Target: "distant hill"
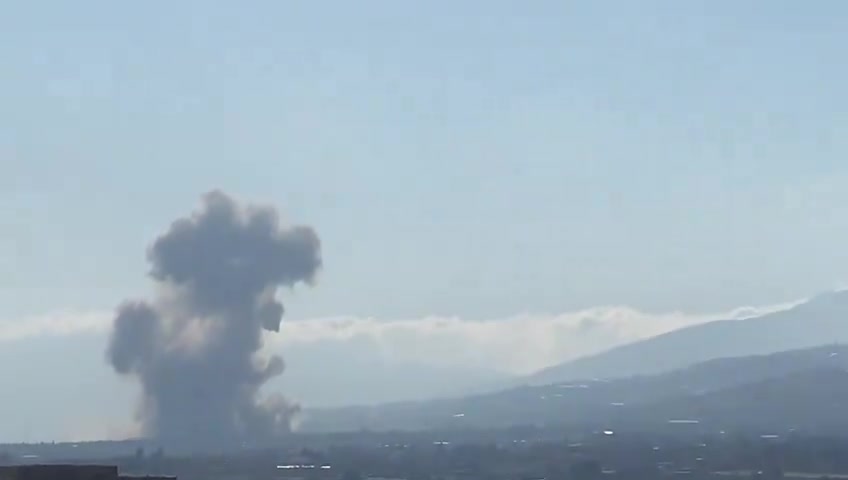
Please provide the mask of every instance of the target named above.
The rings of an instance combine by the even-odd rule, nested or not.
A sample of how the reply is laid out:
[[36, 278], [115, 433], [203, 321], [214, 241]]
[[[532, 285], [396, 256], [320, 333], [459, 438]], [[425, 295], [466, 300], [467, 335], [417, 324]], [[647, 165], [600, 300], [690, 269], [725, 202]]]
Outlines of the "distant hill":
[[791, 431], [803, 431], [808, 433], [845, 435], [848, 430], [848, 417], [845, 413], [848, 402], [848, 371], [844, 368], [833, 366], [794, 372], [787, 375], [697, 395], [688, 395], [670, 399], [639, 408], [633, 418], [645, 422], [659, 423], [667, 419], [676, 418], [696, 419], [707, 429], [715, 431], [744, 429], [779, 434], [785, 434]]
[[682, 392], [689, 394], [699, 394], [762, 381], [769, 379], [784, 377], [796, 373], [825, 368], [848, 369], [848, 344], [833, 344], [823, 346], [768, 354], [715, 359], [693, 365], [686, 368], [646, 378], [654, 380], [655, 387], [663, 391], [669, 391], [662, 387], [676, 386]]
[[[291, 366], [285, 374], [269, 382], [268, 389], [285, 392], [297, 401], [307, 405], [326, 407], [334, 407], [348, 405], [372, 405], [391, 402], [463, 396], [493, 390], [490, 385], [502, 385], [510, 381], [510, 377], [495, 371], [470, 368], [453, 368], [433, 366], [408, 362], [387, 362], [380, 359], [377, 351], [371, 358], [364, 354], [354, 358], [343, 357], [312, 361], [305, 361], [302, 352], [289, 355], [287, 350], [287, 364]], [[332, 381], [328, 381], [328, 368], [332, 371]]]
[[661, 335], [615, 348], [599, 354], [585, 357], [541, 370], [525, 379], [528, 384], [544, 384], [584, 378], [616, 378], [665, 372], [712, 359], [762, 354], [812, 347], [829, 343], [848, 343], [848, 290], [821, 295], [791, 309], [749, 319], [716, 321], [684, 328]]
[[[371, 407], [354, 407], [308, 411], [303, 426], [305, 430], [315, 431], [376, 430], [411, 430], [441, 428], [496, 428], [520, 425], [595, 425], [626, 425], [642, 428], [656, 428], [675, 418], [697, 418], [723, 425], [730, 424], [744, 414], [745, 425], [766, 425], [778, 418], [790, 422], [795, 418], [787, 414], [795, 410], [799, 419], [796, 423], [809, 425], [819, 416], [815, 411], [826, 402], [848, 402], [848, 375], [843, 377], [846, 383], [843, 397], [841, 388], [842, 374], [848, 367], [848, 345], [830, 345], [821, 347], [764, 355], [713, 360], [663, 374], [612, 380], [592, 380], [520, 387], [489, 394], [424, 402], [397, 403]], [[803, 395], [790, 395], [795, 387], [805, 389]], [[833, 412], [830, 407], [822, 412]]]

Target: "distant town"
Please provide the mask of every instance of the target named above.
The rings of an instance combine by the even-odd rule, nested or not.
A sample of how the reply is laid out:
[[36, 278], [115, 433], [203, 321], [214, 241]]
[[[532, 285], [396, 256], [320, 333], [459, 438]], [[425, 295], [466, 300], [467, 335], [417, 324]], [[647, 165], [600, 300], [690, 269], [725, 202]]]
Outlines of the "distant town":
[[568, 480], [714, 479], [725, 480], [738, 478], [758, 480], [848, 478], [848, 439], [797, 435], [698, 434], [693, 432], [665, 433], [599, 431], [582, 433], [527, 427], [501, 430], [388, 433], [366, 432], [304, 436], [296, 435], [277, 446], [206, 454], [171, 453], [159, 448], [149, 450], [151, 443], [138, 441], [61, 444], [5, 445], [0, 480], [35, 480], [61, 478], [77, 480], [125, 480], [140, 477], [155, 479], [208, 480], [225, 479], [290, 480]]

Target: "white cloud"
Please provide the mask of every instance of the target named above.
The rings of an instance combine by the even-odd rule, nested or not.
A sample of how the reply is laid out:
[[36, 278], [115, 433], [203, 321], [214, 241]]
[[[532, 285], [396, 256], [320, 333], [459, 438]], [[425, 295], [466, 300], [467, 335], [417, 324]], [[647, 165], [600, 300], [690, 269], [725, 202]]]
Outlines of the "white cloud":
[[6, 342], [47, 335], [53, 336], [86, 333], [100, 333], [108, 331], [111, 315], [107, 312], [72, 312], [64, 311], [44, 315], [27, 317], [11, 320], [0, 320], [0, 342]]
[[[372, 356], [386, 362], [490, 370], [513, 373], [528, 373], [556, 363], [683, 327], [712, 320], [751, 317], [787, 308], [798, 302], [762, 307], [743, 307], [731, 311], [712, 314], [691, 314], [676, 312], [655, 314], [643, 312], [629, 307], [599, 307], [563, 314], [522, 314], [500, 319], [478, 320], [434, 316], [405, 320], [384, 320], [351, 316], [343, 316], [283, 322], [280, 334], [266, 335], [266, 349], [285, 353], [306, 352], [313, 348], [322, 352], [336, 352], [328, 362], [358, 360], [355, 356]], [[107, 312], [59, 313], [12, 320], [0, 320], [0, 343], [47, 335], [102, 334], [108, 332], [111, 314]]]
[[459, 366], [466, 368], [492, 369], [516, 374], [527, 373], [570, 359], [597, 352], [632, 341], [653, 336], [683, 327], [712, 320], [748, 318], [788, 308], [799, 302], [761, 307], [744, 307], [713, 314], [689, 314], [677, 312], [659, 314], [645, 313], [629, 307], [600, 307], [564, 314], [522, 314], [506, 318], [486, 320], [466, 320], [456, 317], [429, 317], [406, 320], [383, 320], [350, 316], [284, 322], [280, 335], [269, 336], [270, 348], [284, 351], [294, 348], [301, 350], [312, 344], [336, 343], [338, 355], [344, 355], [346, 345], [367, 343], [385, 360], [446, 367]]

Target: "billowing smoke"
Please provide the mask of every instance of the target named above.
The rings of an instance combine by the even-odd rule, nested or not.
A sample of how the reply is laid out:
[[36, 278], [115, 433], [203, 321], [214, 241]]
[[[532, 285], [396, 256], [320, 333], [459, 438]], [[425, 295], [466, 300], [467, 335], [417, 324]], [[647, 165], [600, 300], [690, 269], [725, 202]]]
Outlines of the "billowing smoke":
[[205, 444], [267, 439], [288, 431], [296, 407], [277, 395], [261, 398], [259, 390], [267, 380], [282, 373], [284, 366], [281, 357], [261, 358], [257, 353], [261, 346], [263, 329], [278, 332], [284, 307], [275, 297], [278, 289], [302, 282], [310, 284], [321, 265], [319, 238], [310, 227], [282, 227], [276, 210], [267, 207], [241, 206], [223, 192], [215, 191], [203, 196], [201, 210], [174, 222], [166, 232], [155, 240], [146, 254], [152, 266], [150, 275], [158, 287], [154, 301], [128, 301], [118, 308], [107, 356], [117, 373], [135, 377], [140, 381], [143, 393], [140, 416], [147, 435], [182, 444]]

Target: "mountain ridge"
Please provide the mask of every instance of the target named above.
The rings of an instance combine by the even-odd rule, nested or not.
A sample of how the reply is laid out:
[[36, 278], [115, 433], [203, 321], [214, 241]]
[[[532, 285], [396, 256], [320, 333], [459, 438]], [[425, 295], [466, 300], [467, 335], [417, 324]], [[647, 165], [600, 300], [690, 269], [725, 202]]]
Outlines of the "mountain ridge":
[[[610, 380], [593, 379], [536, 386], [528, 385], [486, 394], [417, 402], [401, 402], [384, 405], [307, 410], [304, 428], [311, 431], [366, 430], [425, 430], [433, 428], [500, 428], [526, 424], [550, 426], [613, 422], [656, 426], [662, 423], [659, 419], [674, 410], [680, 417], [697, 413], [687, 405], [699, 405], [693, 398], [716, 403], [717, 407], [733, 402], [733, 396], [757, 391], [757, 385], [767, 381], [786, 382], [818, 370], [848, 371], [848, 345], [827, 345], [813, 348], [769, 354], [712, 360], [662, 374], [639, 376]], [[812, 418], [808, 410], [815, 409], [815, 395], [808, 395], [801, 409], [808, 418]], [[722, 408], [720, 418], [733, 418], [732, 409]], [[791, 391], [791, 385], [783, 387], [783, 391]], [[669, 405], [663, 409], [655, 405]]]
[[820, 295], [788, 309], [756, 317], [736, 320], [718, 320], [682, 328], [653, 337], [622, 345], [597, 354], [587, 356], [545, 368], [522, 379], [526, 383], [536, 385], [583, 378], [621, 378], [630, 376], [661, 373], [712, 359], [774, 353], [783, 351], [808, 348], [829, 343], [848, 343], [848, 291], [837, 291]]

